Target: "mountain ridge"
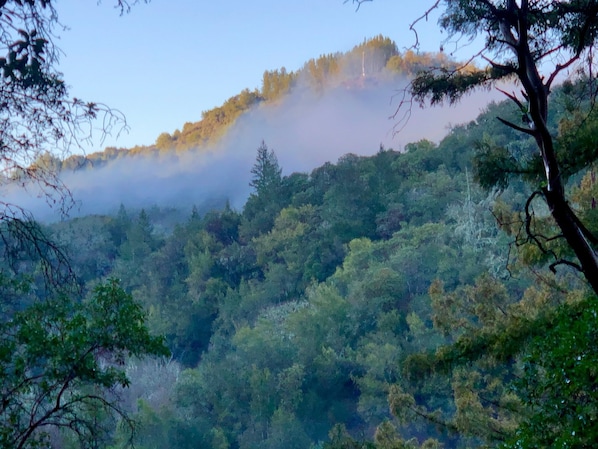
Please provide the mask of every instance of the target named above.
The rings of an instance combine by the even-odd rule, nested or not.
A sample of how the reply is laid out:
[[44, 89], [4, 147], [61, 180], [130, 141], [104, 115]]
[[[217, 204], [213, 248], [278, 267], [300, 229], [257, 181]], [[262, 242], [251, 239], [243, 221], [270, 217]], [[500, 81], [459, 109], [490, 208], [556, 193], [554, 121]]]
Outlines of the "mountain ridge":
[[62, 160], [48, 153], [39, 157], [32, 166], [73, 171], [102, 167], [111, 161], [125, 157], [144, 156], [165, 156], [179, 155], [191, 150], [207, 151], [222, 140], [231, 128], [243, 114], [258, 108], [274, 106], [291, 93], [309, 92], [319, 95], [334, 89], [365, 90], [376, 87], [379, 83], [412, 76], [420, 70], [434, 66], [451, 66], [457, 68], [459, 64], [443, 53], [417, 53], [411, 50], [401, 53], [394, 41], [387, 37], [378, 35], [354, 46], [350, 51], [327, 54], [308, 60], [298, 71], [288, 71], [285, 67], [264, 71], [261, 87], [251, 90], [247, 88], [225, 100], [222, 105], [203, 112], [201, 121], [184, 123], [181, 129], [171, 133], [163, 132], [158, 135], [155, 144], [135, 146], [130, 148], [107, 147], [102, 151], [81, 155], [72, 155]]

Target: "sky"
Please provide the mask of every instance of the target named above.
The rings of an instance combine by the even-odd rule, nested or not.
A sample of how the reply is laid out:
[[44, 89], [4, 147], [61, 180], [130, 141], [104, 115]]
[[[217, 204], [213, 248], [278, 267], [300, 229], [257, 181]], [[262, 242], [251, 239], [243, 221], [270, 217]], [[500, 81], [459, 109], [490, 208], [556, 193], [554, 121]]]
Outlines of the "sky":
[[[130, 149], [137, 145], [152, 145], [161, 133], [182, 129], [185, 123], [201, 121], [202, 112], [217, 107], [245, 89], [260, 89], [264, 70], [299, 70], [309, 59], [332, 53], [347, 52], [367, 39], [382, 35], [395, 41], [401, 52], [413, 47], [415, 36], [408, 26], [430, 8], [435, 0], [373, 0], [360, 6], [341, 0], [214, 0], [153, 0], [135, 5], [128, 14], [120, 15], [113, 0], [54, 0], [60, 23], [66, 28], [55, 42], [62, 52], [59, 68], [74, 97], [107, 105], [125, 114], [130, 131], [101, 140], [97, 131], [92, 145], [83, 148], [87, 154], [112, 146]], [[453, 126], [475, 119], [491, 100], [499, 99], [499, 93], [481, 92], [468, 96], [452, 108], [413, 109], [408, 125], [396, 135], [398, 95], [406, 80], [382, 79], [366, 89], [333, 89], [320, 93], [298, 88], [268, 107], [256, 107], [241, 116], [215, 146], [161, 158], [120, 158], [100, 168], [59, 174], [75, 200], [69, 216], [115, 213], [120, 204], [133, 209], [157, 207], [189, 209], [194, 205], [205, 210], [228, 202], [240, 210], [250, 193], [250, 169], [255, 160], [255, 151], [263, 140], [275, 152], [285, 175], [295, 172], [307, 173], [327, 162], [334, 163], [348, 153], [369, 157], [383, 147], [401, 151], [406, 144], [425, 138], [438, 143]], [[64, 219], [52, 196], [48, 201], [35, 185], [22, 189], [17, 186], [8, 193], [9, 200], [35, 213], [36, 218], [49, 221]], [[420, 51], [453, 51], [438, 30], [436, 15], [418, 24]], [[464, 59], [476, 51], [466, 47], [456, 59]]]
[[[72, 95], [87, 101], [101, 102], [119, 110], [126, 116], [130, 132], [109, 137], [103, 141], [96, 139], [87, 152], [99, 151], [108, 146], [130, 148], [136, 145], [152, 145], [160, 133], [181, 129], [185, 122], [199, 122], [202, 112], [216, 107], [245, 88], [260, 88], [263, 72], [284, 67], [288, 70], [297, 70], [308, 60], [324, 54], [348, 51], [366, 39], [382, 34], [394, 40], [402, 52], [414, 43], [414, 35], [409, 29], [409, 24], [429, 8], [433, 1], [381, 0], [363, 3], [358, 11], [355, 4], [341, 0], [249, 0], [154, 0], [134, 6], [128, 14], [120, 15], [112, 0], [104, 0], [98, 4], [95, 0], [56, 0], [59, 22], [69, 28], [61, 33], [57, 43], [63, 53], [59, 68], [63, 73]], [[438, 51], [443, 40], [433, 17], [418, 27], [422, 51]]]

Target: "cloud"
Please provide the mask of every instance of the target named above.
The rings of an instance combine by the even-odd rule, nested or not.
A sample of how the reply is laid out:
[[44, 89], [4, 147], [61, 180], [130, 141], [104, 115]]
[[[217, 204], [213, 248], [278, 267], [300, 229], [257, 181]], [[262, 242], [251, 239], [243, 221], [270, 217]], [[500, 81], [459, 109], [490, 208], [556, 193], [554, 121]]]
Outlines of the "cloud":
[[365, 156], [375, 154], [381, 146], [401, 150], [406, 144], [423, 139], [439, 142], [449, 131], [451, 127], [475, 119], [490, 101], [499, 99], [498, 93], [482, 92], [465, 97], [462, 102], [453, 107], [421, 108], [414, 104], [410, 109], [410, 119], [403, 125], [398, 123], [406, 108], [401, 109], [395, 117], [401, 96], [401, 82], [391, 81], [375, 84], [367, 84], [361, 88], [359, 79], [352, 85], [339, 87], [320, 94], [308, 89], [301, 90], [286, 98], [276, 106], [266, 105], [247, 114], [239, 120], [229, 137], [227, 148], [241, 146], [245, 149], [256, 147], [262, 139], [275, 151], [286, 174], [296, 171], [310, 171], [326, 162], [335, 162], [342, 155], [352, 153]]

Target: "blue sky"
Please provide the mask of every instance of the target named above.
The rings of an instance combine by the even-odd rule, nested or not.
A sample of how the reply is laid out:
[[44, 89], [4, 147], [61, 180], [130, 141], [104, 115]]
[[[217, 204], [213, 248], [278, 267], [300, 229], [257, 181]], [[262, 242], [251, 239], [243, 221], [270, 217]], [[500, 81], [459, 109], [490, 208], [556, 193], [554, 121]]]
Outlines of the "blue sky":
[[[120, 17], [111, 0], [103, 0], [99, 5], [93, 0], [58, 0], [56, 4], [61, 23], [68, 27], [57, 42], [64, 53], [60, 66], [73, 95], [86, 100], [101, 102], [118, 109], [126, 115], [131, 131], [117, 140], [108, 138], [103, 144], [99, 142], [87, 151], [98, 151], [109, 145], [124, 147], [152, 144], [161, 132], [171, 133], [185, 123], [200, 120], [202, 111], [221, 105], [225, 100], [246, 88], [260, 88], [263, 71], [285, 67], [289, 70], [297, 70], [309, 59], [327, 53], [347, 51], [364, 40], [380, 34], [391, 37], [402, 50], [412, 45], [415, 40], [408, 24], [425, 11], [434, 1], [380, 0], [364, 3], [357, 12], [355, 5], [338, 0], [244, 0], [157, 0], [135, 6], [130, 13]], [[443, 38], [438, 32], [435, 17], [419, 26], [422, 51], [437, 51]]]

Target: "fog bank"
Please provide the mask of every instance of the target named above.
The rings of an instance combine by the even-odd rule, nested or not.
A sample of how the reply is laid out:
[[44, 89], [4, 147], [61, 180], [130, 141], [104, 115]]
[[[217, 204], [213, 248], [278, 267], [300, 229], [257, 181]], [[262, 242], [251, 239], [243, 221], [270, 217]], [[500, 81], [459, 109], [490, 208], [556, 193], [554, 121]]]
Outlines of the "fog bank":
[[[228, 199], [233, 207], [241, 209], [250, 192], [250, 171], [255, 159], [256, 151], [262, 140], [276, 153], [284, 174], [310, 171], [326, 162], [336, 162], [340, 156], [349, 153], [365, 156], [375, 154], [381, 146], [390, 149], [400, 150], [407, 144], [424, 138], [438, 142], [448, 133], [450, 127], [467, 122], [477, 117], [491, 100], [502, 100], [498, 93], [481, 92], [465, 97], [458, 106], [421, 109], [413, 104], [409, 121], [399, 130], [397, 124], [404, 110], [394, 117], [401, 97], [397, 81], [338, 87], [320, 94], [306, 88], [298, 89], [275, 104], [263, 104], [242, 115], [219, 144], [211, 148], [175, 154], [160, 158], [132, 157], [115, 160], [101, 168], [62, 173], [61, 178], [71, 192], [76, 205], [70, 212], [70, 216], [114, 213], [122, 203], [128, 208], [169, 207], [190, 208], [195, 205], [201, 208], [220, 206]], [[61, 216], [33, 194], [20, 190], [10, 195], [10, 200], [31, 210], [39, 220], [58, 220]]]

